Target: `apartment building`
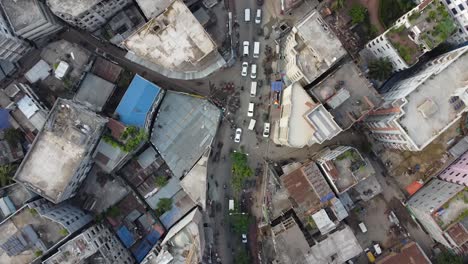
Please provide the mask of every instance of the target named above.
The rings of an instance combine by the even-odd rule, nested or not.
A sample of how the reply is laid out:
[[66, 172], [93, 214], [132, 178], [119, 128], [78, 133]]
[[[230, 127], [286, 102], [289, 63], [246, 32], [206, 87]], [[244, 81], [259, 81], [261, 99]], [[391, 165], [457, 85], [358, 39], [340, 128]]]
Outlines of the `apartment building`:
[[0, 4], [9, 23], [15, 35], [23, 39], [27, 39], [33, 41], [55, 33], [62, 28], [62, 26], [57, 19], [43, 2], [36, 0], [10, 0], [6, 1], [2, 1]]
[[92, 32], [98, 29], [102, 26], [113, 16], [119, 11], [132, 2], [131, 0], [86, 0], [82, 1], [66, 0], [47, 0], [47, 4], [54, 14], [66, 22], [72, 25], [88, 31]]
[[462, 114], [468, 110], [468, 47], [465, 46], [449, 52], [433, 59], [406, 77], [383, 87], [384, 102], [380, 108], [373, 110], [365, 120], [364, 125], [369, 129], [376, 140], [382, 142], [386, 147], [403, 150], [420, 151], [447, 129], [461, 118]]
[[383, 33], [366, 44], [366, 48], [377, 58], [388, 58], [392, 64], [394, 71], [400, 71], [408, 68], [417, 63], [420, 57], [425, 53], [433, 49], [446, 40], [450, 35], [444, 30], [440, 30], [442, 24], [447, 27], [451, 27], [451, 31], [455, 31], [456, 25], [445, 6], [436, 0], [425, 0], [398, 19], [390, 28]]
[[30, 48], [28, 44], [14, 35], [6, 21], [2, 15], [0, 15], [0, 59], [12, 62], [18, 61]]
[[69, 100], [59, 98], [56, 102], [47, 119], [43, 128], [36, 137], [29, 151], [23, 160], [15, 175], [15, 180], [25, 185], [33, 191], [54, 203], [58, 203], [67, 199], [73, 196], [80, 184], [86, 177], [92, 165], [92, 153], [104, 129], [107, 119], [100, 116], [81, 105]]

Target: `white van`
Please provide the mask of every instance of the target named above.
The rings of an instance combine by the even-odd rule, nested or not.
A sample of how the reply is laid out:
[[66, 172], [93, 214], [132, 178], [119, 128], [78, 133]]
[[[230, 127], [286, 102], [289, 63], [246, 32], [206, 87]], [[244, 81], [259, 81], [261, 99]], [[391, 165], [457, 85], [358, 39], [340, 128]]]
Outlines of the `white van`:
[[247, 116], [249, 117], [253, 117], [254, 113], [254, 103], [249, 103]]
[[256, 120], [254, 119], [250, 119], [250, 122], [248, 128], [250, 130], [254, 130], [256, 122]]
[[260, 53], [260, 42], [254, 42], [254, 45], [253, 58], [258, 58]]
[[257, 66], [256, 64], [252, 64], [251, 67], [251, 76], [250, 74], [251, 79], [256, 79], [257, 75]]
[[245, 22], [250, 22], [250, 9], [245, 9], [245, 15], [244, 13], [245, 17]]
[[362, 222], [360, 223], [359, 224], [359, 228], [361, 229], [362, 233], [366, 233], [367, 232], [367, 228], [363, 222]]
[[233, 211], [234, 209], [234, 200], [230, 199], [229, 202], [229, 211]]
[[256, 95], [257, 86], [257, 82], [253, 81], [251, 83], [250, 97], [255, 97]]
[[261, 13], [262, 13], [261, 9], [257, 9], [256, 13], [255, 22], [256, 24], [260, 24], [261, 22]]

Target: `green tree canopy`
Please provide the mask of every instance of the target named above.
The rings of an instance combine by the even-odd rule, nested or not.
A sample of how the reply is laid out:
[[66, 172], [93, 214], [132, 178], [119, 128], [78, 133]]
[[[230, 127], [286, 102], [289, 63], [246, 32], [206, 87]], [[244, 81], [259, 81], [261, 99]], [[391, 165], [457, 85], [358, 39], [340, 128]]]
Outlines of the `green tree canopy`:
[[235, 233], [239, 234], [244, 234], [248, 233], [249, 226], [251, 222], [251, 219], [249, 215], [238, 214], [234, 214], [230, 216], [230, 219], [231, 225]]
[[390, 62], [388, 58], [380, 58], [369, 63], [369, 74], [372, 79], [374, 79], [382, 81], [387, 79], [391, 75], [393, 70], [393, 66], [391, 62]]
[[14, 145], [15, 146], [20, 142], [21, 138], [21, 133], [15, 129], [11, 128], [9, 128], [4, 131], [4, 135], [5, 139], [10, 145]]
[[350, 17], [351, 15], [352, 22], [353, 24], [357, 24], [362, 22], [365, 20], [367, 12], [367, 9], [363, 6], [358, 4], [354, 4], [356, 5], [353, 5], [349, 12]]
[[247, 155], [243, 153], [236, 152], [231, 155], [232, 163], [232, 177], [231, 181], [234, 191], [239, 192], [242, 188], [245, 180], [252, 176], [253, 175], [253, 171], [248, 165]]
[[159, 216], [172, 209], [172, 199], [170, 198], [161, 198], [158, 203], [157, 205], [156, 212]]
[[167, 177], [163, 176], [159, 175], [161, 176], [156, 176], [155, 182], [156, 186], [160, 188], [166, 186], [168, 182], [168, 181]]
[[0, 187], [3, 187], [13, 183], [12, 178], [13, 177], [16, 170], [17, 166], [11, 164], [8, 164], [0, 166]]
[[453, 254], [450, 252], [447, 251], [440, 253], [436, 258], [435, 264], [463, 264], [463, 257]]

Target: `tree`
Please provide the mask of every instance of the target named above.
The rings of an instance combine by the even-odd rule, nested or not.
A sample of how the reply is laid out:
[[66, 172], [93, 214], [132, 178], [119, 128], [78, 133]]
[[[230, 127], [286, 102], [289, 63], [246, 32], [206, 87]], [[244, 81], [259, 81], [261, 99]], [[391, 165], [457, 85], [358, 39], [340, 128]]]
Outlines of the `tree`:
[[369, 74], [372, 79], [374, 79], [382, 81], [387, 79], [391, 75], [393, 70], [393, 66], [389, 59], [387, 58], [380, 58], [369, 63]]
[[353, 5], [349, 12], [350, 17], [351, 15], [352, 22], [353, 24], [357, 24], [362, 22], [365, 20], [367, 12], [367, 10], [364, 6], [356, 4], [357, 5]]
[[234, 214], [230, 216], [231, 224], [232, 227], [235, 233], [240, 234], [245, 234], [248, 232], [249, 226], [251, 222], [251, 218], [247, 215], [241, 214]]
[[166, 186], [168, 182], [168, 179], [164, 176], [156, 176], [155, 182], [156, 186], [160, 188]]
[[159, 216], [172, 209], [172, 199], [170, 198], [161, 198], [158, 203], [157, 205], [156, 212]]
[[12, 178], [16, 170], [16, 166], [14, 165], [8, 164], [6, 165], [0, 166], [0, 187], [3, 187], [12, 183]]
[[440, 253], [436, 258], [435, 264], [462, 264], [463, 262], [463, 257], [453, 254], [450, 252], [447, 251]]
[[332, 9], [334, 10], [338, 10], [343, 8], [345, 5], [345, 1], [343, 0], [335, 0], [335, 1], [332, 5]]
[[252, 170], [248, 165], [247, 155], [243, 153], [236, 152], [231, 155], [232, 163], [232, 172], [233, 176], [231, 180], [231, 181], [234, 191], [239, 192], [242, 188], [245, 180], [252, 176], [253, 175], [253, 171]]
[[250, 258], [249, 260], [249, 255], [247, 253], [244, 249], [241, 249], [235, 256], [235, 263], [238, 264], [246, 264], [251, 263]]

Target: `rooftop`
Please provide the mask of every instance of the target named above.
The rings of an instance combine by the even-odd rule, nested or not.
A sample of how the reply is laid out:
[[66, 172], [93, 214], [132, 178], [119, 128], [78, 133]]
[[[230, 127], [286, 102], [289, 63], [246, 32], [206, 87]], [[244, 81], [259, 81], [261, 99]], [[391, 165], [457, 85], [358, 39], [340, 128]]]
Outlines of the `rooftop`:
[[213, 52], [217, 52], [216, 45], [208, 34], [196, 19], [191, 12], [183, 2], [179, 0], [175, 0], [164, 12], [151, 20], [126, 40], [123, 44], [129, 50], [136, 55], [164, 68], [174, 71], [194, 71], [199, 70], [200, 65], [207, 56]]
[[161, 92], [161, 88], [140, 76], [139, 75], [135, 75], [126, 92], [115, 111], [119, 116], [119, 121], [128, 126], [136, 126], [144, 129], [149, 114]]
[[337, 156], [331, 159], [326, 158], [320, 161], [320, 165], [325, 172], [332, 184], [332, 186], [338, 193], [342, 193], [354, 186], [359, 182], [374, 174], [374, 170], [368, 161], [364, 159], [360, 153], [354, 148], [349, 147]]
[[[14, 213], [17, 209], [21, 208], [24, 204], [34, 198], [36, 195], [30, 191], [22, 185], [18, 183], [14, 183], [14, 184], [4, 187], [0, 189], [0, 198], [4, 198], [8, 197], [9, 201], [11, 201], [13, 208], [8, 208], [11, 213]], [[6, 215], [0, 205], [1, 214], [0, 212], [0, 223], [4, 219], [10, 215], [11, 214], [7, 214]]]
[[49, 76], [51, 72], [52, 68], [45, 61], [41, 59], [30, 69], [26, 72], [24, 76], [30, 83], [34, 83], [40, 80], [43, 80]]
[[73, 99], [85, 105], [94, 111], [101, 112], [108, 99], [114, 91], [115, 86], [114, 84], [99, 77], [89, 72], [81, 83], [80, 88]]
[[456, 28], [454, 23], [444, 4], [438, 1], [432, 1], [426, 0], [409, 12], [404, 19], [404, 24], [399, 23], [401, 18], [397, 22], [387, 33], [387, 37], [403, 59], [410, 65], [414, 64], [423, 53], [423, 52], [431, 50], [447, 39]]
[[14, 31], [17, 32], [25, 28], [35, 24], [41, 25], [46, 19], [44, 12], [39, 5], [39, 1], [35, 0], [8, 0], [0, 2], [10, 23]]
[[295, 25], [292, 31], [296, 33], [295, 39], [297, 43], [295, 50], [297, 51], [296, 58], [296, 63], [310, 83], [327, 70], [340, 59], [347, 54], [340, 41], [322, 18], [318, 12], [313, 12], [302, 20], [299, 24]]
[[102, 78], [107, 81], [115, 84], [117, 82], [121, 72], [122, 72], [122, 67], [107, 60], [101, 57], [97, 57], [97, 58], [93, 65], [92, 72], [94, 74]]
[[278, 255], [284, 263], [294, 263], [301, 264], [310, 263], [305, 261], [305, 256], [309, 251], [310, 247], [302, 231], [293, 217], [291, 217], [272, 227], [273, 236], [278, 248], [282, 249]]
[[468, 191], [460, 191], [452, 198], [446, 202], [434, 212], [433, 217], [442, 229], [445, 229], [451, 225], [459, 222], [463, 220], [468, 214]]
[[82, 0], [78, 1], [70, 0], [47, 0], [47, 4], [54, 14], [55, 13], [69, 14], [73, 17], [76, 17], [89, 10], [95, 5], [103, 1], [101, 0]]
[[60, 263], [61, 264], [71, 264], [80, 263], [81, 261], [85, 261], [94, 254], [98, 252], [98, 248], [96, 248], [94, 244], [87, 240], [84, 233], [81, 233], [60, 247], [57, 253], [48, 258], [43, 262], [46, 264]]
[[311, 247], [311, 251], [307, 257], [308, 263], [320, 264], [337, 263], [343, 263], [361, 254], [363, 250], [353, 232], [349, 226], [345, 225], [344, 224], [344, 228], [338, 229], [337, 231], [330, 233], [326, 239], [319, 242], [315, 245]]
[[343, 130], [347, 129], [364, 116], [377, 105], [378, 106], [381, 101], [380, 97], [371, 84], [361, 73], [353, 61], [349, 61], [341, 66], [320, 83], [309, 90], [314, 97], [326, 107]]
[[210, 146], [215, 135], [220, 121], [221, 113], [219, 109], [206, 100], [195, 96], [173, 92], [167, 92], [162, 102], [152, 130], [151, 141], [163, 158], [175, 176], [179, 178], [188, 173]]
[[62, 195], [90, 147], [95, 147], [90, 145], [95, 138], [99, 136], [107, 120], [99, 116], [80, 105], [65, 99], [58, 99], [50, 113], [43, 129], [37, 136], [30, 149], [16, 173], [15, 180], [25, 184], [33, 190], [43, 196], [55, 203], [62, 200]]
[[283, 184], [297, 204], [308, 214], [318, 211], [322, 206], [322, 204], [334, 197], [333, 193], [325, 179], [316, 164], [312, 161], [286, 175], [281, 176], [280, 178]]
[[438, 178], [442, 179], [442, 180], [463, 185], [468, 187], [468, 160], [467, 162], [468, 156], [468, 152], [465, 152], [465, 153], [452, 163], [444, 170], [438, 175]]
[[[402, 107], [405, 113], [400, 119], [400, 123], [418, 147], [423, 148], [435, 138], [440, 133], [460, 118], [461, 114], [466, 108], [465, 103], [459, 99], [455, 94], [460, 87], [465, 87], [468, 80], [468, 52], [466, 52], [438, 74], [433, 75], [428, 78], [406, 97], [405, 103]], [[445, 89], [440, 89], [440, 87], [445, 87]]]
[[[30, 263], [37, 258], [36, 251], [44, 253], [55, 245], [65, 237], [59, 231], [63, 229], [63, 226], [44, 217], [42, 217], [25, 205], [12, 216], [0, 224], [0, 231], [2, 235], [0, 239], [0, 245], [4, 245], [8, 241], [14, 239], [18, 236], [27, 237], [30, 242], [25, 249], [18, 248], [20, 254], [9, 256], [6, 251], [2, 250], [0, 252], [0, 263]], [[40, 237], [37, 236], [39, 232]], [[33, 230], [29, 229], [30, 226]]]
[[194, 202], [198, 204], [204, 209], [206, 208], [207, 180], [208, 177], [207, 168], [208, 161], [211, 150], [207, 150], [205, 153], [189, 172], [181, 181], [180, 184], [184, 190], [190, 197]]
[[191, 210], [196, 206], [196, 205], [189, 195], [182, 189], [181, 189], [179, 184], [179, 189], [176, 193], [171, 196], [169, 196], [164, 192], [164, 188], [153, 197], [152, 201], [147, 200], [150, 205], [156, 208], [154, 201], [157, 200], [153, 198], [172, 198], [172, 209], [166, 212], [159, 216], [160, 220], [166, 228], [170, 228], [172, 226]]
[[136, 0], [136, 2], [140, 8], [143, 12], [146, 18], [149, 20], [158, 16], [166, 10], [171, 4], [174, 0], [155, 0], [157, 1], [151, 0]]
[[425, 254], [421, 247], [417, 243], [412, 241], [413, 242], [408, 243], [400, 248], [398, 248], [398, 251], [390, 251], [390, 253], [386, 253], [375, 262], [378, 264], [412, 264], [416, 263], [421, 264], [430, 264], [432, 263]]

